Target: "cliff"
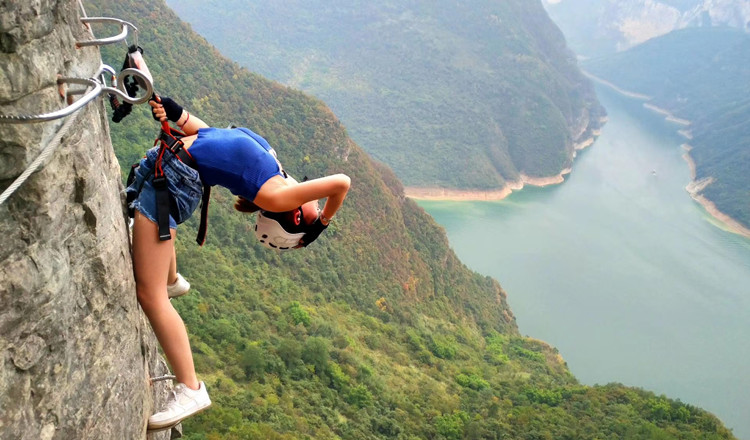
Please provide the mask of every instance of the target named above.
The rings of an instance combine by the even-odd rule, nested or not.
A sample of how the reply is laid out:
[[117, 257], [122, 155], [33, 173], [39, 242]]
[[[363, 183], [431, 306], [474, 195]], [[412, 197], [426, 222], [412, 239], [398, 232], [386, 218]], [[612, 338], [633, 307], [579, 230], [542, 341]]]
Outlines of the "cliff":
[[[159, 355], [156, 342], [136, 300], [126, 224], [122, 209], [120, 172], [111, 145], [102, 97], [70, 116], [76, 120], [48, 162], [0, 206], [0, 423], [0, 439], [146, 439], [146, 422], [153, 408], [153, 394], [163, 397], [163, 386], [151, 387], [148, 378], [166, 373], [166, 366]], [[41, 2], [4, 2], [0, 10], [0, 114], [37, 114], [65, 107], [55, 86], [56, 75], [87, 78], [95, 73], [101, 62], [98, 47], [75, 49], [75, 41], [93, 38], [80, 21], [78, 3], [72, 0]], [[63, 119], [44, 123], [14, 125], [0, 124], [0, 190], [5, 190], [50, 141], [63, 123]], [[169, 438], [169, 431], [150, 438]]]
[[[588, 80], [581, 75], [575, 57], [566, 47], [564, 39], [539, 2], [521, 0], [460, 2], [453, 1], [376, 3], [359, 0], [300, 2], [293, 7], [265, 2], [181, 0], [168, 2], [178, 14], [226, 55], [252, 71], [321, 98], [342, 121], [354, 141], [376, 159], [388, 165], [407, 187], [498, 193], [518, 186], [524, 175], [539, 178], [557, 176], [572, 166], [575, 145], [591, 138], [604, 113]], [[243, 37], [238, 39], [235, 29], [243, 29]]]

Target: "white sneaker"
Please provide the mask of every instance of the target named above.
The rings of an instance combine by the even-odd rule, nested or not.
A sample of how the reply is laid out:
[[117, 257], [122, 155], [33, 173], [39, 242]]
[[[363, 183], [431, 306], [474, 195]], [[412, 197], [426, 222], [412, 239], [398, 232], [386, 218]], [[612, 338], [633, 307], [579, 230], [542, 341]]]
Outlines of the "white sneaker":
[[167, 429], [176, 425], [186, 418], [197, 413], [210, 406], [211, 402], [203, 382], [199, 382], [199, 390], [193, 390], [181, 383], [174, 388], [168, 398], [166, 409], [149, 417], [148, 426], [148, 431], [155, 431]]
[[178, 297], [188, 293], [190, 287], [190, 283], [179, 273], [177, 273], [177, 280], [175, 283], [167, 285], [168, 296], [170, 299]]

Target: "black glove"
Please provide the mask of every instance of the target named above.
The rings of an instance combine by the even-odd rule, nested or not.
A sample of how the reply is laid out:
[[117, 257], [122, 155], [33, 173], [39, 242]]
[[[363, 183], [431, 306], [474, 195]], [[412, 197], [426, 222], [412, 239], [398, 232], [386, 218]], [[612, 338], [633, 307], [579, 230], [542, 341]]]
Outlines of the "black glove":
[[[183, 111], [183, 107], [176, 103], [175, 101], [168, 97], [160, 97], [160, 102], [164, 109], [166, 113], [167, 119], [173, 122], [177, 122], [182, 115]], [[155, 115], [152, 110], [152, 116], [155, 120], [159, 120]], [[151, 99], [159, 103], [159, 101], [154, 98]]]
[[313, 223], [307, 226], [307, 231], [302, 238], [302, 246], [307, 247], [311, 243], [316, 240], [319, 236], [328, 226], [323, 224], [320, 219], [320, 216]]

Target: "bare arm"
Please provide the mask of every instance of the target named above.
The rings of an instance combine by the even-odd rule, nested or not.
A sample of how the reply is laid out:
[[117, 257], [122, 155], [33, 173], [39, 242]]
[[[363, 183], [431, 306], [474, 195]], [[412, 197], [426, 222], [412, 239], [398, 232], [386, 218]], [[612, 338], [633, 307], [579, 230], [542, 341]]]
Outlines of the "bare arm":
[[196, 116], [192, 114], [190, 114], [187, 110], [183, 110], [183, 113], [179, 120], [176, 123], [182, 130], [186, 135], [192, 135], [197, 134], [200, 128], [208, 128], [209, 126], [202, 120]]
[[309, 180], [295, 185], [284, 185], [282, 177], [273, 178], [263, 185], [255, 198], [254, 202], [262, 209], [274, 212], [282, 212], [291, 210], [309, 201], [327, 198], [325, 205], [321, 213], [321, 221], [326, 225], [342, 205], [351, 184], [351, 180], [346, 174], [336, 174], [321, 178]]
[[[182, 113], [179, 119], [175, 122], [186, 135], [192, 135], [196, 134], [200, 128], [208, 128], [209, 126], [203, 120], [183, 109]], [[150, 99], [149, 104], [151, 105], [153, 113], [160, 121], [167, 121], [167, 116], [162, 104]]]

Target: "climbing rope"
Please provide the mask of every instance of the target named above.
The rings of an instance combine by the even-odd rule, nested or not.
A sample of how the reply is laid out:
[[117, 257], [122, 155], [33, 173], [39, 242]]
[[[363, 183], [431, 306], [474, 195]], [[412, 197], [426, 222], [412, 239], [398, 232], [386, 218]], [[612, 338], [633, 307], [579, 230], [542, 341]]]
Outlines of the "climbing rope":
[[[87, 87], [82, 90], [68, 92], [68, 95], [83, 94], [85, 95], [64, 109], [44, 114], [36, 115], [20, 115], [16, 116], [0, 115], [0, 123], [9, 123], [13, 124], [41, 122], [63, 118], [75, 113], [101, 94], [102, 92], [113, 93], [125, 101], [134, 104], [140, 104], [146, 102], [153, 94], [153, 86], [150, 79], [137, 69], [126, 69], [119, 73], [123, 78], [128, 75], [140, 78], [146, 86], [146, 92], [141, 98], [132, 98], [126, 93], [118, 89], [124, 86], [124, 81], [117, 82], [117, 88], [108, 87], [103, 76], [105, 72], [110, 73], [114, 77], [114, 70], [109, 66], [102, 64], [93, 78], [86, 79], [80, 78], [59, 78], [57, 82], [59, 86], [66, 83], [83, 85]], [[29, 166], [0, 196], [0, 205], [7, 200], [14, 191], [18, 189], [28, 178], [49, 156], [58, 146], [62, 138], [67, 132], [75, 118], [70, 118], [63, 125], [39, 156]], [[93, 89], [87, 92], [89, 88]]]
[[87, 14], [85, 10], [84, 6], [82, 2], [82, 0], [78, 0], [78, 3], [81, 10], [81, 14], [83, 17], [87, 17]]

